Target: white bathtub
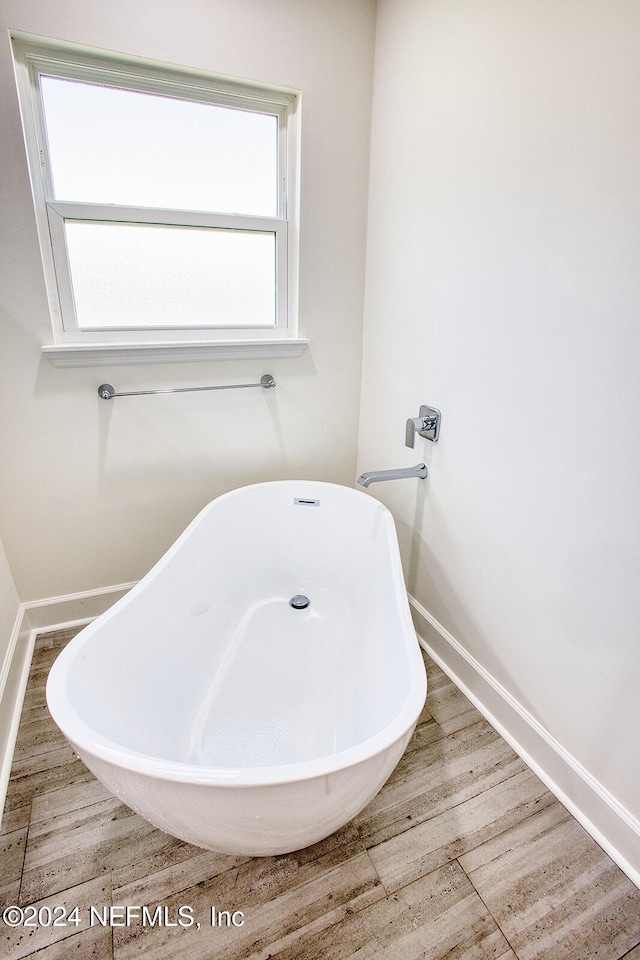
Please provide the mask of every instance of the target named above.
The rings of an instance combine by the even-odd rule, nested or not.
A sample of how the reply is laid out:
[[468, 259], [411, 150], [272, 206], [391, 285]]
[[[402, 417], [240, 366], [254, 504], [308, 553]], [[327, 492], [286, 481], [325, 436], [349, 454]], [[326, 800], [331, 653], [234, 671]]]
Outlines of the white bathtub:
[[[300, 849], [329, 835], [356, 815], [377, 794], [402, 755], [424, 703], [427, 688], [424, 667], [409, 612], [393, 520], [388, 510], [371, 496], [339, 485], [307, 481], [276, 481], [237, 489], [216, 499], [203, 510], [144, 579], [107, 612], [81, 631], [57, 658], [47, 681], [47, 702], [53, 718], [91, 771], [119, 798], [162, 830], [201, 847], [238, 855], [268, 855]], [[310, 598], [306, 609], [294, 609], [288, 601], [298, 593]]]

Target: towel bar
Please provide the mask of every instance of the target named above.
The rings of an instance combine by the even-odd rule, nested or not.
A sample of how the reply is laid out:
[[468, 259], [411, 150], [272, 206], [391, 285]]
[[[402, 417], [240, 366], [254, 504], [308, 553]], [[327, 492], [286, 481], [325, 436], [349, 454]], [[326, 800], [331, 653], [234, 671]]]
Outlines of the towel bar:
[[137, 396], [146, 395], [204, 391], [213, 390], [236, 389], [256, 387], [270, 388], [276, 386], [276, 380], [269, 374], [264, 374], [258, 383], [233, 384], [193, 387], [170, 388], [136, 391], [116, 392], [115, 388], [110, 384], [106, 383], [101, 384], [98, 388], [98, 394], [101, 399], [110, 400], [116, 397]]

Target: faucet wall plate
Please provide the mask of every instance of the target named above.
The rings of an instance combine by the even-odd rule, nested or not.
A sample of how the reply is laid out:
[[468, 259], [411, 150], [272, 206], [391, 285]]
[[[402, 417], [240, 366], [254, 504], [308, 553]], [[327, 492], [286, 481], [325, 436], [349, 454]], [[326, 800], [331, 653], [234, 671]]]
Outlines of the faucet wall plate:
[[437, 408], [426, 405], [421, 405], [419, 417], [407, 419], [406, 425], [405, 446], [413, 448], [415, 444], [415, 434], [418, 433], [422, 438], [427, 439], [433, 442], [437, 442], [439, 438], [441, 415], [441, 411]]

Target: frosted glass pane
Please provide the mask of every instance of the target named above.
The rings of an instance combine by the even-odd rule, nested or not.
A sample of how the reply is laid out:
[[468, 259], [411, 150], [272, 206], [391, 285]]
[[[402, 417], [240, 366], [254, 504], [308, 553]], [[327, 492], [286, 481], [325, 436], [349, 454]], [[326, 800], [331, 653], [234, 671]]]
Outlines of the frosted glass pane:
[[69, 201], [266, 216], [277, 216], [277, 155], [278, 121], [275, 116], [45, 76], [40, 77], [55, 199]]
[[160, 225], [102, 222], [66, 221], [65, 230], [78, 326], [83, 329], [228, 326], [275, 326], [275, 234], [268, 233]]

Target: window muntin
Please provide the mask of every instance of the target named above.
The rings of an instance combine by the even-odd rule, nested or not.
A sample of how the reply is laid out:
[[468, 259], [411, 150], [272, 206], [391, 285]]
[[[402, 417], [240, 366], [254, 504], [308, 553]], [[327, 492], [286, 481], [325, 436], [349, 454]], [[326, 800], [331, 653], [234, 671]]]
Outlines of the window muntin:
[[[23, 111], [30, 150], [32, 178], [56, 344], [92, 341], [115, 343], [235, 341], [237, 337], [295, 337], [297, 137], [291, 136], [297, 101], [295, 93], [184, 73], [170, 68], [115, 62], [115, 58], [63, 53], [16, 41], [16, 60], [29, 82], [32, 109]], [[136, 247], [146, 275], [132, 269], [131, 249]], [[71, 113], [79, 123], [73, 129], [63, 118]], [[219, 150], [220, 139], [225, 138], [228, 150]], [[94, 109], [96, 98], [103, 104], [101, 111]]]

